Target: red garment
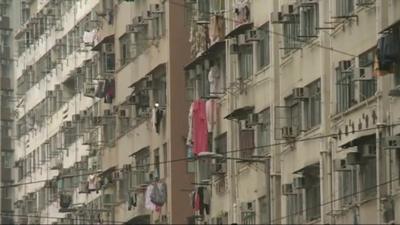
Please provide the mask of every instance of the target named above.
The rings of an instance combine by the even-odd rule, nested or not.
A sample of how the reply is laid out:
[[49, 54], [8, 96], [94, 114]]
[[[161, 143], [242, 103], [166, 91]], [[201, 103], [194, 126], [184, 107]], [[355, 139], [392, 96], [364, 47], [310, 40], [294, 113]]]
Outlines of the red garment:
[[196, 211], [200, 210], [200, 197], [197, 191], [195, 194], [195, 195], [194, 211]]
[[204, 100], [198, 100], [194, 102], [193, 109], [193, 113], [192, 117], [193, 123], [193, 153], [196, 155], [202, 152], [207, 152], [208, 150], [208, 133], [207, 124], [206, 109], [206, 105]]

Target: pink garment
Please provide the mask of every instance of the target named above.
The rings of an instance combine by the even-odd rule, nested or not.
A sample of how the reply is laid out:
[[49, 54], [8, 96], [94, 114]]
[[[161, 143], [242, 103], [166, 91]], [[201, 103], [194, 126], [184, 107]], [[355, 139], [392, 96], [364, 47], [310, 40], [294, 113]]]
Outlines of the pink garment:
[[213, 128], [216, 122], [216, 100], [212, 99], [211, 99], [206, 102], [206, 112], [207, 126], [208, 132], [212, 132], [213, 130]]
[[195, 194], [194, 210], [195, 211], [199, 211], [200, 209], [200, 197], [198, 193], [197, 191]]
[[206, 110], [206, 105], [204, 101], [205, 100], [198, 100], [194, 102], [193, 109], [193, 153], [196, 155], [202, 152], [207, 152], [208, 150], [208, 131], [207, 127]]

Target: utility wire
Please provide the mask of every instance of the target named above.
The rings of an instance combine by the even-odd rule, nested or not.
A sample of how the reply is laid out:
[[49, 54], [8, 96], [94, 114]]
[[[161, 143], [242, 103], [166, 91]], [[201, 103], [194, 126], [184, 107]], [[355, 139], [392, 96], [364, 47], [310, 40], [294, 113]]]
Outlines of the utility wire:
[[[306, 40], [301, 40], [300, 38], [296, 37], [292, 37], [278, 32], [272, 31], [268, 29], [267, 31], [263, 30], [261, 31], [263, 32], [270, 33], [274, 35], [280, 36], [286, 39], [290, 39], [296, 41], [301, 42], [305, 44], [310, 43]], [[316, 47], [324, 49], [348, 56], [355, 57], [356, 55], [331, 47], [326, 46], [319, 44], [315, 44]], [[196, 8], [191, 6], [173, 1], [170, 1], [170, 4], [182, 7], [187, 9], [196, 10]], [[225, 21], [234, 22], [239, 22], [236, 20], [231, 18], [225, 17], [224, 18]], [[209, 12], [203, 12], [204, 14], [213, 15], [215, 15], [213, 13]]]
[[[298, 140], [293, 140], [286, 142], [281, 142], [273, 144], [258, 146], [251, 148], [244, 148], [228, 151], [225, 153], [230, 153], [243, 151], [270, 147], [284, 145], [292, 144], [300, 142], [304, 142], [306, 141], [322, 139], [330, 137], [336, 137], [339, 135], [335, 133], [334, 134], [322, 135], [314, 137], [300, 139]], [[180, 158], [172, 160], [162, 161], [158, 163], [149, 163], [142, 165], [137, 165], [131, 168], [132, 170], [136, 169], [140, 169], [146, 167], [154, 165], [159, 165], [191, 160], [196, 160], [196, 157], [187, 157], [183, 158]], [[16, 187], [22, 185], [40, 183], [54, 180], [52, 179], [47, 179], [45, 180], [37, 180], [39, 181], [21, 183], [8, 185], [4, 185], [0, 186], [0, 188]], [[76, 175], [71, 175], [55, 176], [55, 178], [59, 179], [76, 177], [92, 175], [101, 173], [104, 171], [97, 171], [88, 173]], [[365, 132], [363, 131], [374, 130], [378, 127], [374, 127], [351, 132], [348, 133]], [[396, 124], [387, 125], [386, 127], [398, 126], [400, 123], [394, 123]], [[241, 159], [231, 159], [234, 160], [243, 160]], [[224, 157], [220, 158], [224, 160]], [[247, 159], [243, 159], [244, 161]]]

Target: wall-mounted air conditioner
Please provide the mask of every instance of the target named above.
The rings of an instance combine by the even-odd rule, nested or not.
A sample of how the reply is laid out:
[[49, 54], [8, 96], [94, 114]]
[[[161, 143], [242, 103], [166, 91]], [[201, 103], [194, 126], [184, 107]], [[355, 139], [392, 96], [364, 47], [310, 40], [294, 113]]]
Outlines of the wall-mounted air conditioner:
[[346, 159], [346, 163], [349, 165], [355, 165], [360, 164], [360, 157], [361, 157], [360, 153], [356, 152], [349, 152], [348, 154], [347, 152]]
[[351, 170], [351, 169], [349, 165], [347, 163], [345, 159], [335, 159], [334, 162], [334, 170], [338, 172], [352, 171]]
[[362, 156], [362, 157], [369, 158], [375, 158], [376, 156], [376, 146], [374, 145], [367, 145], [369, 144], [361, 146], [362, 148], [362, 152], [361, 150]]
[[285, 126], [287, 127], [282, 127], [281, 130], [281, 134], [282, 138], [293, 138], [295, 137], [295, 133], [294, 132], [293, 127], [289, 126]]
[[396, 149], [400, 149], [400, 136], [388, 136], [384, 138], [384, 148], [389, 150]]
[[260, 31], [255, 29], [251, 29], [251, 30], [246, 31], [245, 36], [245, 41], [248, 42], [260, 41], [261, 37], [259, 36], [261, 36]]
[[299, 88], [294, 88], [293, 91], [293, 98], [298, 99], [302, 99], [300, 100], [307, 99], [309, 97], [308, 90], [307, 88], [301, 87], [297, 87]]
[[255, 126], [260, 124], [259, 117], [260, 116], [256, 113], [251, 113], [250, 115], [249, 113], [248, 120], [247, 124], [250, 126]]
[[287, 183], [289, 184], [283, 184], [282, 187], [282, 195], [289, 195], [294, 194], [293, 184], [291, 183]]

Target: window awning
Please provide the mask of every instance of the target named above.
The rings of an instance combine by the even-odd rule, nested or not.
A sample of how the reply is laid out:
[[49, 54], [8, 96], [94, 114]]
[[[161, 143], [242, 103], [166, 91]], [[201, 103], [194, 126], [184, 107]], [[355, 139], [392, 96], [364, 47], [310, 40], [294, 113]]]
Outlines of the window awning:
[[207, 50], [205, 51], [199, 56], [194, 59], [183, 68], [186, 70], [190, 69], [192, 68], [203, 60], [210, 56], [214, 56], [216, 52], [223, 51], [225, 48], [225, 40], [221, 41], [216, 42], [207, 48]]
[[253, 27], [253, 22], [248, 22], [250, 23], [245, 23], [238, 26], [228, 33], [225, 37], [226, 38], [231, 38], [239, 35], [244, 33], [248, 30], [252, 29]]
[[143, 225], [150, 224], [150, 215], [147, 214], [143, 215], [144, 214], [136, 216], [135, 216], [129, 220], [125, 223], [122, 225], [134, 225], [138, 224], [139, 225], [139, 224]]
[[236, 109], [226, 116], [225, 115], [225, 119], [232, 120], [236, 119], [237, 120], [241, 120], [245, 119], [248, 115], [254, 111], [254, 106], [247, 106], [240, 108]]
[[317, 163], [313, 163], [306, 166], [300, 169], [293, 172], [293, 174], [300, 174], [307, 173], [307, 171], [311, 171], [317, 169], [319, 169], [319, 162], [315, 162]]
[[102, 44], [107, 43], [115, 42], [114, 41], [114, 36], [113, 34], [105, 37], [95, 45], [92, 49], [92, 51], [100, 51], [101, 49]]
[[338, 146], [342, 148], [348, 148], [358, 146], [364, 144], [372, 143], [376, 141], [375, 138], [375, 130], [373, 129], [370, 130], [358, 131], [354, 133], [350, 132], [349, 133], [347, 136], [345, 134], [341, 134], [341, 137], [338, 142]]
[[133, 88], [137, 82], [141, 81], [147, 78], [147, 76], [152, 75], [150, 74], [156, 73], [162, 70], [165, 70], [166, 68], [166, 63], [164, 62], [162, 63], [161, 63], [157, 65], [153, 68], [147, 73], [146, 74], [146, 75], [141, 78], [133, 83], [129, 85], [129, 88]]
[[398, 20], [385, 28], [378, 33], [383, 33], [390, 30], [391, 29], [397, 26], [400, 26], [400, 19]]
[[109, 173], [113, 172], [116, 168], [116, 166], [112, 166], [108, 168], [107, 169], [102, 171], [99, 175], [100, 176], [104, 176], [108, 174]]

